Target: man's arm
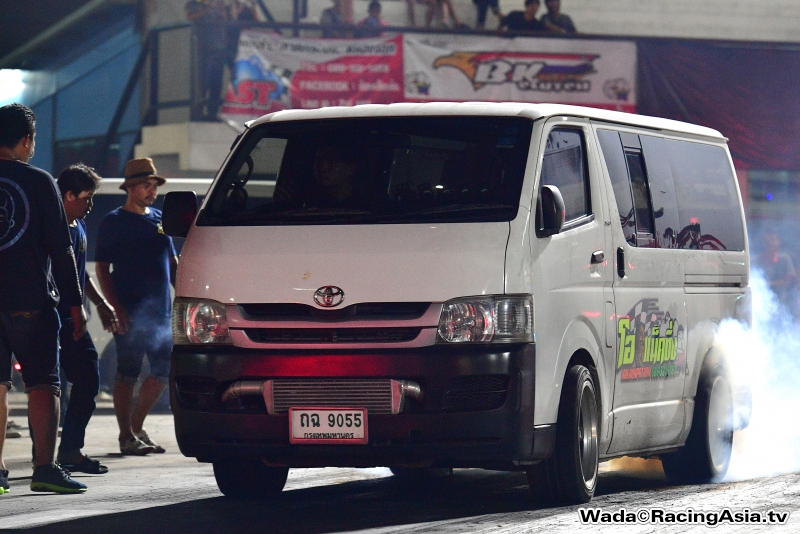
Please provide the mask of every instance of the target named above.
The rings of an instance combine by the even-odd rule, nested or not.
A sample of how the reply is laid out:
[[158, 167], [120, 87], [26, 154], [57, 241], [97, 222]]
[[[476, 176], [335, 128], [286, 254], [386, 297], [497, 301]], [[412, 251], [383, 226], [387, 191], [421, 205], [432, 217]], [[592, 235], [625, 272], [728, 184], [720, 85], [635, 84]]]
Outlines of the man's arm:
[[111, 277], [110, 264], [105, 262], [97, 262], [95, 263], [96, 275], [102, 291], [109, 303], [114, 309], [116, 313], [118, 322], [116, 332], [122, 334], [126, 333], [129, 328], [129, 317], [124, 307], [118, 299], [116, 295]]
[[86, 295], [91, 302], [95, 304], [102, 323], [105, 330], [112, 333], [118, 333], [119, 321], [114, 307], [100, 294], [91, 277], [88, 277], [85, 287], [85, 291]]

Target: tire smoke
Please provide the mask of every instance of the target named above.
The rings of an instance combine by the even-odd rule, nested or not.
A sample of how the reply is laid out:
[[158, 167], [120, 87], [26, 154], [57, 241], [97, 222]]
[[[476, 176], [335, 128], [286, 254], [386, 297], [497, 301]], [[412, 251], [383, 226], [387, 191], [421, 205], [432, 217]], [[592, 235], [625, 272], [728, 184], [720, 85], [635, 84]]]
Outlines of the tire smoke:
[[722, 320], [716, 338], [717, 342], [725, 351], [734, 383], [748, 384], [752, 393], [752, 414], [748, 428], [735, 433], [732, 457], [725, 481], [740, 480], [800, 471], [800, 425], [797, 421], [800, 413], [800, 329], [792, 315], [778, 300], [770, 288], [762, 272], [753, 267], [750, 280], [752, 295], [752, 327], [735, 320]]

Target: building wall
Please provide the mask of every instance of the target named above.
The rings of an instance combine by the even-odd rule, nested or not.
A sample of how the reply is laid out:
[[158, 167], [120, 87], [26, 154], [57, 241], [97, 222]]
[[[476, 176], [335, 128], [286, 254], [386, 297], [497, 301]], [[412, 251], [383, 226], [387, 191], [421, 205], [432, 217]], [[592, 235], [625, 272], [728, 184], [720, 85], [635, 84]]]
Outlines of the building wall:
[[[561, 0], [562, 11], [570, 15], [582, 33], [614, 35], [794, 42], [800, 41], [800, 2], [795, 0]], [[184, 21], [184, 0], [149, 0], [148, 27]], [[392, 25], [406, 25], [406, 2], [402, 0], [382, 0], [384, 18]], [[276, 19], [282, 22], [291, 22], [293, 0], [263, 0]], [[475, 6], [471, 0], [453, 0], [461, 20], [471, 26], [475, 25]], [[301, 22], [312, 23], [317, 22], [323, 9], [331, 5], [330, 0], [308, 0], [308, 17]], [[366, 16], [368, 0], [353, 0], [355, 19], [359, 20]], [[523, 8], [524, 0], [500, 0], [501, 11], [506, 12]], [[425, 6], [417, 6], [417, 25], [424, 20]], [[492, 29], [497, 20], [490, 13], [486, 27]], [[543, 1], [540, 14], [546, 12]]]
[[[32, 71], [25, 79], [26, 87], [19, 100], [33, 109], [37, 117], [37, 145], [32, 163], [52, 173], [58, 173], [65, 164], [77, 158], [92, 166], [103, 168], [103, 163], [92, 159], [99, 153], [97, 149], [108, 129], [141, 48], [140, 37], [135, 33], [132, 20], [121, 21], [113, 36], [73, 62], [54, 70]], [[131, 99], [119, 127], [119, 145], [115, 150], [123, 160], [131, 153], [140, 127], [139, 87]]]

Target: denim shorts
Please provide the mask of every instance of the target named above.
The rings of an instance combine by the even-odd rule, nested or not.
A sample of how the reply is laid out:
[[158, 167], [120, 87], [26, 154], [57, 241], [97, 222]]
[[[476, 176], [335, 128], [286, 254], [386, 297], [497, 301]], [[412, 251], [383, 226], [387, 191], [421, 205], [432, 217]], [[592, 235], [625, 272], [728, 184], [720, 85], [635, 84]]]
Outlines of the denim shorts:
[[60, 394], [59, 363], [59, 340], [60, 320], [57, 312], [53, 307], [37, 310], [8, 312], [0, 310], [0, 382], [10, 386], [12, 353], [22, 368], [22, 375], [27, 391], [39, 389], [50, 389], [56, 394]]
[[123, 335], [115, 334], [117, 357], [117, 380], [127, 383], [135, 383], [141, 371], [144, 356], [147, 355], [150, 368], [150, 376], [161, 381], [168, 381], [170, 370], [172, 340], [171, 319], [167, 316], [145, 321], [138, 320], [131, 323], [131, 329]]

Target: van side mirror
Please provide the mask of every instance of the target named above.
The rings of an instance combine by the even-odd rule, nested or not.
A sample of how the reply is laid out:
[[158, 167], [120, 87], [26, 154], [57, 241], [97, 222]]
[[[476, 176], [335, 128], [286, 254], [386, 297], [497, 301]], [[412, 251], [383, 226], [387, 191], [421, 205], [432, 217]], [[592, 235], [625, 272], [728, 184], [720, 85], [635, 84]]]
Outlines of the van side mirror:
[[544, 185], [540, 188], [539, 197], [537, 202], [536, 221], [536, 233], [537, 237], [548, 237], [559, 233], [565, 221], [565, 205], [562, 196], [557, 186], [552, 185]]
[[175, 191], [166, 194], [163, 205], [162, 226], [165, 233], [170, 236], [185, 238], [188, 234], [189, 230], [197, 215], [198, 210], [197, 203], [197, 194], [193, 191]]

